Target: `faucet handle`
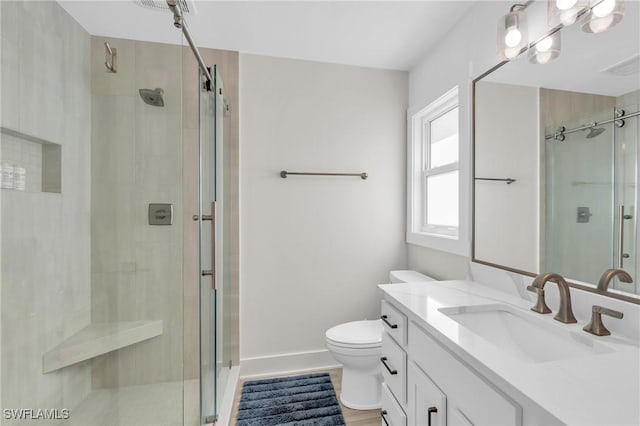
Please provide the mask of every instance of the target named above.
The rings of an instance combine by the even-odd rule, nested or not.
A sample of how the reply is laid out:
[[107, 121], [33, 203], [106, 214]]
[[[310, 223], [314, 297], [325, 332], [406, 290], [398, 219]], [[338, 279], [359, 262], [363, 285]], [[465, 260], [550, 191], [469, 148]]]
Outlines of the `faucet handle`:
[[543, 314], [550, 313], [552, 312], [546, 304], [544, 296], [544, 289], [534, 286], [530, 285], [526, 287], [528, 291], [533, 292], [537, 294], [537, 301], [535, 305], [531, 309], [532, 311]]
[[609, 316], [620, 319], [623, 318], [623, 313], [621, 312], [606, 308], [597, 305], [593, 305], [592, 310], [592, 316], [591, 321], [582, 329], [585, 331], [598, 336], [605, 336], [611, 334], [609, 330], [605, 327], [602, 321], [601, 315], [603, 314]]
[[596, 312], [596, 311], [601, 313], [618, 319], [622, 319], [623, 317], [623, 313], [619, 311], [616, 311], [611, 309], [596, 305], [594, 305], [592, 309], [592, 312]]

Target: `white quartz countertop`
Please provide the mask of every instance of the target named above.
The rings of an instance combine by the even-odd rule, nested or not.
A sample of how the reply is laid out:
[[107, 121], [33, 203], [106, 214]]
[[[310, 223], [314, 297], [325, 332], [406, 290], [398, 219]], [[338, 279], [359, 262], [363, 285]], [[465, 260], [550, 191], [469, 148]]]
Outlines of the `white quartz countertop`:
[[[472, 281], [441, 281], [429, 283], [385, 284], [379, 286], [387, 300], [409, 315], [409, 319], [425, 330], [470, 366], [484, 376], [517, 401], [526, 400], [542, 409], [562, 423], [573, 425], [640, 425], [640, 342], [616, 335], [600, 337], [584, 332], [581, 328], [585, 325], [581, 320], [576, 324], [563, 324], [553, 319], [554, 314], [542, 315], [530, 311], [531, 302], [517, 298]], [[453, 307], [486, 305], [504, 304], [517, 311], [519, 317], [527, 319], [548, 329], [596, 348], [597, 352], [546, 361], [534, 360], [506, 350], [470, 330], [439, 310]], [[603, 316], [604, 323], [618, 320]], [[543, 349], [550, 342], [538, 341]]]

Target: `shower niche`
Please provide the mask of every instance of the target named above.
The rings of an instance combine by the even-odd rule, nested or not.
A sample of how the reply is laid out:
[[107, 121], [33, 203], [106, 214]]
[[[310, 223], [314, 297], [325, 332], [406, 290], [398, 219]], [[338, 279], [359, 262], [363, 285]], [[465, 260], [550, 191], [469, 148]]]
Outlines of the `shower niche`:
[[25, 169], [25, 184], [21, 189], [15, 185], [0, 185], [4, 191], [10, 191], [37, 193], [41, 192], [54, 193], [62, 193], [61, 169], [62, 163], [62, 145], [0, 126], [0, 164], [23, 168]]

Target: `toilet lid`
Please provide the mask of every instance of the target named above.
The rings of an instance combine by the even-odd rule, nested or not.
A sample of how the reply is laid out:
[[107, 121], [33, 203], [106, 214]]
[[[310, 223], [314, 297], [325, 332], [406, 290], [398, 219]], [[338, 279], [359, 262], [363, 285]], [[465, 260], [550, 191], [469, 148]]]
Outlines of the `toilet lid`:
[[356, 347], [374, 347], [381, 346], [381, 340], [383, 329], [382, 324], [380, 320], [364, 320], [346, 323], [333, 327], [326, 332], [326, 336], [327, 340], [339, 346]]

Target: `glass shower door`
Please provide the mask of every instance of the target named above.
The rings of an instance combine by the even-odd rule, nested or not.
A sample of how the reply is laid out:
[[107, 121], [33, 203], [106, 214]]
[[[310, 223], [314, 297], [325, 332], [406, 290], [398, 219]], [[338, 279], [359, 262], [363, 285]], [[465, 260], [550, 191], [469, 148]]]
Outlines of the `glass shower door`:
[[215, 342], [215, 302], [216, 296], [215, 289], [217, 272], [215, 266], [216, 230], [216, 146], [215, 123], [215, 78], [209, 83], [200, 70], [199, 105], [199, 213], [199, 267], [201, 271], [199, 278], [200, 300], [199, 306], [200, 322], [200, 420], [201, 424], [214, 423], [217, 412], [215, 404], [215, 365], [216, 361]]
[[637, 249], [636, 245], [637, 221], [637, 203], [638, 189], [636, 184], [638, 153], [637, 149], [639, 124], [637, 116], [624, 118], [628, 114], [638, 111], [638, 103], [633, 103], [616, 108], [614, 112], [616, 118], [621, 118], [614, 122], [614, 151], [615, 158], [614, 181], [616, 215], [615, 220], [614, 263], [613, 267], [625, 270], [633, 279], [633, 283], [626, 283], [615, 280], [612, 286], [613, 288], [637, 294]]
[[228, 351], [227, 336], [228, 323], [225, 319], [225, 289], [229, 280], [224, 266], [229, 258], [228, 239], [225, 235], [228, 230], [225, 221], [224, 197], [225, 193], [224, 165], [225, 143], [227, 136], [225, 114], [227, 109], [224, 97], [222, 80], [215, 67], [211, 72], [213, 81], [206, 84], [206, 79], [200, 74], [200, 145], [200, 204], [199, 209], [200, 273], [200, 372], [201, 424], [213, 423], [217, 419], [230, 368]]

